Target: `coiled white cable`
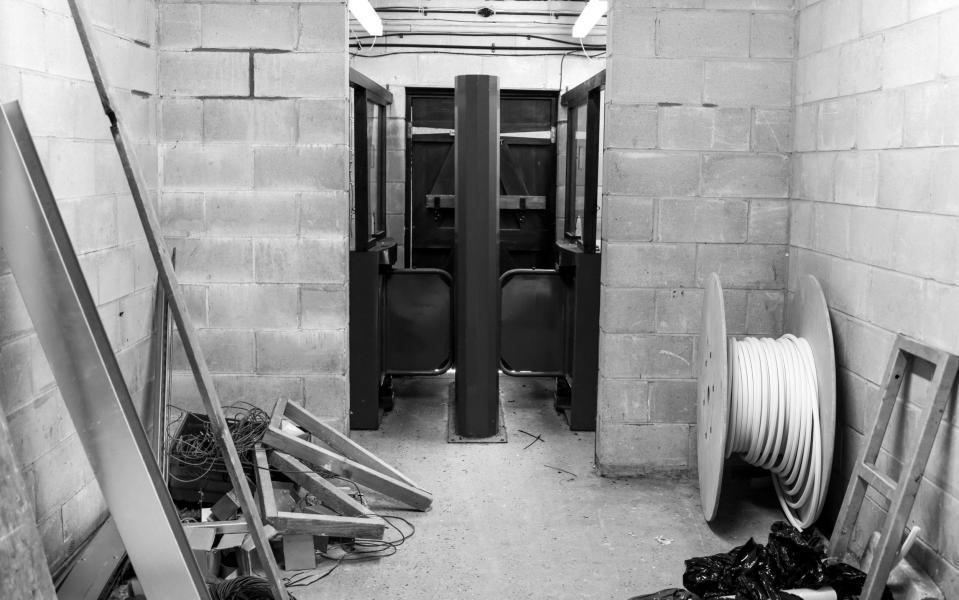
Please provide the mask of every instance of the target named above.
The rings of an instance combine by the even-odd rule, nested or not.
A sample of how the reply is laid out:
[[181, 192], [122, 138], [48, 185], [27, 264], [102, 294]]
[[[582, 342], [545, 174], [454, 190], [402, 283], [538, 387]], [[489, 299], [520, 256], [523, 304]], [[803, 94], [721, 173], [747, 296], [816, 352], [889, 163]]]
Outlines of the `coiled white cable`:
[[827, 486], [824, 478], [817, 375], [813, 354], [807, 340], [788, 334], [778, 339], [745, 338], [741, 340], [730, 340], [730, 406], [726, 454], [739, 453], [746, 462], [770, 470], [779, 501], [790, 523], [801, 530], [810, 527], [820, 514], [824, 503]]

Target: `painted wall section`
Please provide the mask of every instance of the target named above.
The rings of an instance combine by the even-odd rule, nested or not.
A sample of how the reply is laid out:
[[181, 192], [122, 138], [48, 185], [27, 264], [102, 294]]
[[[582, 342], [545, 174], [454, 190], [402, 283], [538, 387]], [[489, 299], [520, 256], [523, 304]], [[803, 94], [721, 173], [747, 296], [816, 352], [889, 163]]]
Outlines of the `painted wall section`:
[[[20, 101], [85, 274], [134, 400], [143, 406], [151, 384], [149, 355], [155, 285], [155, 270], [69, 10], [64, 0], [1, 0], [0, 5], [0, 101]], [[15, 455], [21, 466], [49, 564], [56, 569], [106, 517], [105, 504], [27, 314], [8, 264], [0, 253], [0, 403], [7, 416]], [[119, 115], [129, 131], [148, 187], [155, 195], [157, 179], [155, 125], [156, 90], [155, 7], [153, 0], [130, 0], [121, 4], [85, 0], [101, 51], [101, 65], [119, 103]]]
[[618, 475], [695, 470], [695, 364], [704, 277], [716, 271], [724, 283], [729, 334], [774, 336], [781, 333], [786, 282], [789, 167], [795, 18], [791, 0], [613, 0], [609, 14], [602, 239], [603, 249], [597, 461], [603, 474]]
[[[247, 401], [269, 410], [280, 397], [295, 402], [344, 429], [348, 418], [348, 284], [349, 202], [348, 73], [346, 47], [347, 17], [345, 2], [264, 2], [164, 2], [159, 5], [159, 128], [160, 210], [165, 236], [177, 250], [177, 268], [224, 406]], [[178, 355], [174, 380], [174, 403], [190, 410], [201, 406], [183, 355]]]
[[[810, 272], [822, 281], [832, 315], [839, 370], [840, 440], [831, 510], [834, 515], [854, 463], [874, 422], [882, 373], [898, 332], [954, 353], [959, 351], [959, 199], [959, 35], [959, 6], [955, 2], [847, 0], [801, 3], [795, 100], [796, 105], [790, 245], [790, 291], [799, 277]], [[950, 598], [959, 593], [959, 420], [954, 393], [946, 423], [941, 426], [909, 525], [920, 524], [923, 534], [913, 553]], [[915, 379], [895, 412], [881, 461], [891, 474], [898, 475], [903, 451], [913, 445], [925, 381]], [[856, 539], [860, 547], [880, 515], [876, 505], [867, 502], [868, 516]]]

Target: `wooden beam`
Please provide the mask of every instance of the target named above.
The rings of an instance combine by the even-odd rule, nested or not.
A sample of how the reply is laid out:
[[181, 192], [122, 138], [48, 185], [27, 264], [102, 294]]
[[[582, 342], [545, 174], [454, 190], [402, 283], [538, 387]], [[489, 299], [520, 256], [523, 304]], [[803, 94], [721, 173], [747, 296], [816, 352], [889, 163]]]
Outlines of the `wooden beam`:
[[280, 511], [276, 516], [272, 517], [271, 522], [281, 534], [309, 534], [317, 536], [360, 538], [367, 539], [382, 539], [385, 531], [386, 525], [384, 521], [378, 518], [356, 517], [332, 516]]
[[114, 141], [157, 271], [169, 301], [171, 312], [181, 338], [185, 355], [193, 373], [199, 394], [210, 420], [211, 427], [217, 439], [223, 459], [244, 515], [250, 525], [250, 533], [255, 545], [258, 557], [277, 600], [287, 600], [288, 595], [245, 475], [205, 358], [199, 344], [196, 330], [186, 308], [187, 304], [172, 265], [171, 259], [162, 236], [158, 217], [147, 192], [139, 166], [129, 150], [132, 146], [116, 111], [116, 107], [97, 61], [91, 21], [78, 0], [67, 0], [104, 111], [110, 123]]
[[413, 487], [422, 489], [405, 475], [343, 434], [323, 422], [304, 408], [298, 405], [288, 403], [285, 407], [285, 414], [288, 419], [318, 439], [335, 452], [350, 460], [386, 475], [404, 482]]
[[264, 519], [269, 522], [278, 512], [269, 464], [265, 449], [258, 445], [254, 451], [255, 457], [256, 479], [260, 501], [260, 506], [262, 510]]
[[244, 534], [249, 532], [248, 523], [244, 520], [231, 520], [229, 521], [210, 521], [194, 523], [184, 523], [183, 526], [185, 530], [196, 528], [207, 528], [212, 529], [218, 534]]
[[268, 457], [270, 464], [319, 499], [321, 503], [343, 516], [373, 516], [372, 510], [357, 501], [338, 487], [311, 470], [308, 466], [296, 459], [279, 452], [272, 452]]
[[270, 426], [264, 434], [262, 442], [267, 445], [328, 471], [352, 480], [357, 483], [402, 502], [416, 509], [426, 511], [432, 503], [432, 497], [429, 493], [414, 487], [405, 482], [386, 475], [307, 441], [302, 440]]

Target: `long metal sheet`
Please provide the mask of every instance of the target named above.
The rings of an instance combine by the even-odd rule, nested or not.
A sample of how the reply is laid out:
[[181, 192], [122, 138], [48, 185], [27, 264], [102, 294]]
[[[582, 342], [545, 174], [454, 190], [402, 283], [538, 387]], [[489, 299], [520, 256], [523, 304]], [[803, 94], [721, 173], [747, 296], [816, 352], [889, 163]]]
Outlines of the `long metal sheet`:
[[140, 169], [131, 153], [129, 139], [116, 112], [116, 107], [96, 58], [95, 39], [91, 36], [92, 24], [82, 5], [76, 0], [67, 0], [104, 112], [111, 123], [111, 131], [123, 171], [129, 185], [132, 198], [143, 228], [146, 240], [157, 269], [158, 277], [167, 295], [171, 312], [182, 342], [184, 353], [191, 368], [198, 391], [216, 437], [223, 460], [244, 515], [250, 526], [250, 533], [260, 562], [277, 600], [286, 600], [288, 595], [248, 482], [237, 452], [203, 352], [199, 345], [198, 335], [186, 307], [186, 301], [173, 268], [170, 254], [162, 238], [159, 220], [153, 205], [149, 200]]
[[136, 571], [149, 597], [205, 600], [210, 597], [178, 520], [178, 515], [163, 479], [97, 310], [18, 104], [12, 103], [0, 107], [0, 246], [6, 254], [24, 301], [73, 422]]

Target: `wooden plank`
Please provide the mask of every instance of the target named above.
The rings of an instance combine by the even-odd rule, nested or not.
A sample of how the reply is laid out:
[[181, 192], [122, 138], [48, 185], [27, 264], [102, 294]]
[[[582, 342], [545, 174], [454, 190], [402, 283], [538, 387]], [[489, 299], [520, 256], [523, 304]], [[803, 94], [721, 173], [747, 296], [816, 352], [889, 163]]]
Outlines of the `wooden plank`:
[[276, 403], [270, 419], [270, 426], [281, 430], [282, 420], [283, 420], [288, 402], [286, 398], [281, 398]]
[[562, 106], [576, 106], [585, 102], [587, 99], [589, 92], [598, 87], [602, 88], [605, 87], [606, 77], [606, 69], [591, 77], [585, 81], [579, 84], [561, 96], [561, 102]]
[[255, 457], [256, 479], [263, 517], [267, 522], [278, 513], [270, 469], [266, 451], [259, 444], [254, 451]]
[[171, 259], [162, 235], [158, 217], [147, 193], [148, 188], [137, 163], [129, 150], [132, 146], [121, 122], [96, 58], [95, 41], [89, 33], [92, 29], [91, 21], [78, 0], [67, 0], [104, 111], [111, 125], [111, 131], [131, 194], [144, 230], [145, 237], [169, 302], [171, 312], [180, 334], [185, 355], [193, 373], [199, 394], [207, 413], [233, 486], [237, 492], [244, 516], [249, 522], [258, 557], [277, 600], [287, 600], [288, 595], [256, 506], [238, 454], [234, 444], [206, 361], [199, 344], [196, 329], [186, 308], [187, 304], [172, 265]]
[[212, 529], [218, 534], [247, 534], [249, 529], [246, 520], [231, 520], [229, 521], [211, 521], [195, 523], [184, 523], [183, 526], [185, 530], [197, 528], [205, 528]]
[[426, 511], [432, 503], [432, 497], [429, 493], [414, 487], [403, 481], [396, 479], [323, 448], [317, 445], [295, 437], [274, 428], [268, 428], [264, 434], [262, 442], [267, 445], [328, 471], [352, 480], [357, 483], [400, 501], [416, 509]]
[[308, 534], [316, 536], [342, 537], [372, 539], [382, 539], [387, 525], [380, 518], [332, 516], [287, 512], [281, 511], [271, 519], [271, 523], [281, 534]]
[[268, 457], [271, 465], [315, 496], [325, 505], [344, 516], [368, 516], [373, 514], [371, 510], [354, 499], [338, 487], [316, 473], [305, 464], [294, 458], [279, 452], [272, 452]]
[[305, 409], [295, 404], [287, 404], [286, 409], [286, 417], [325, 444], [335, 452], [350, 460], [389, 477], [400, 480], [413, 487], [422, 489], [408, 477], [340, 432], [326, 424]]

